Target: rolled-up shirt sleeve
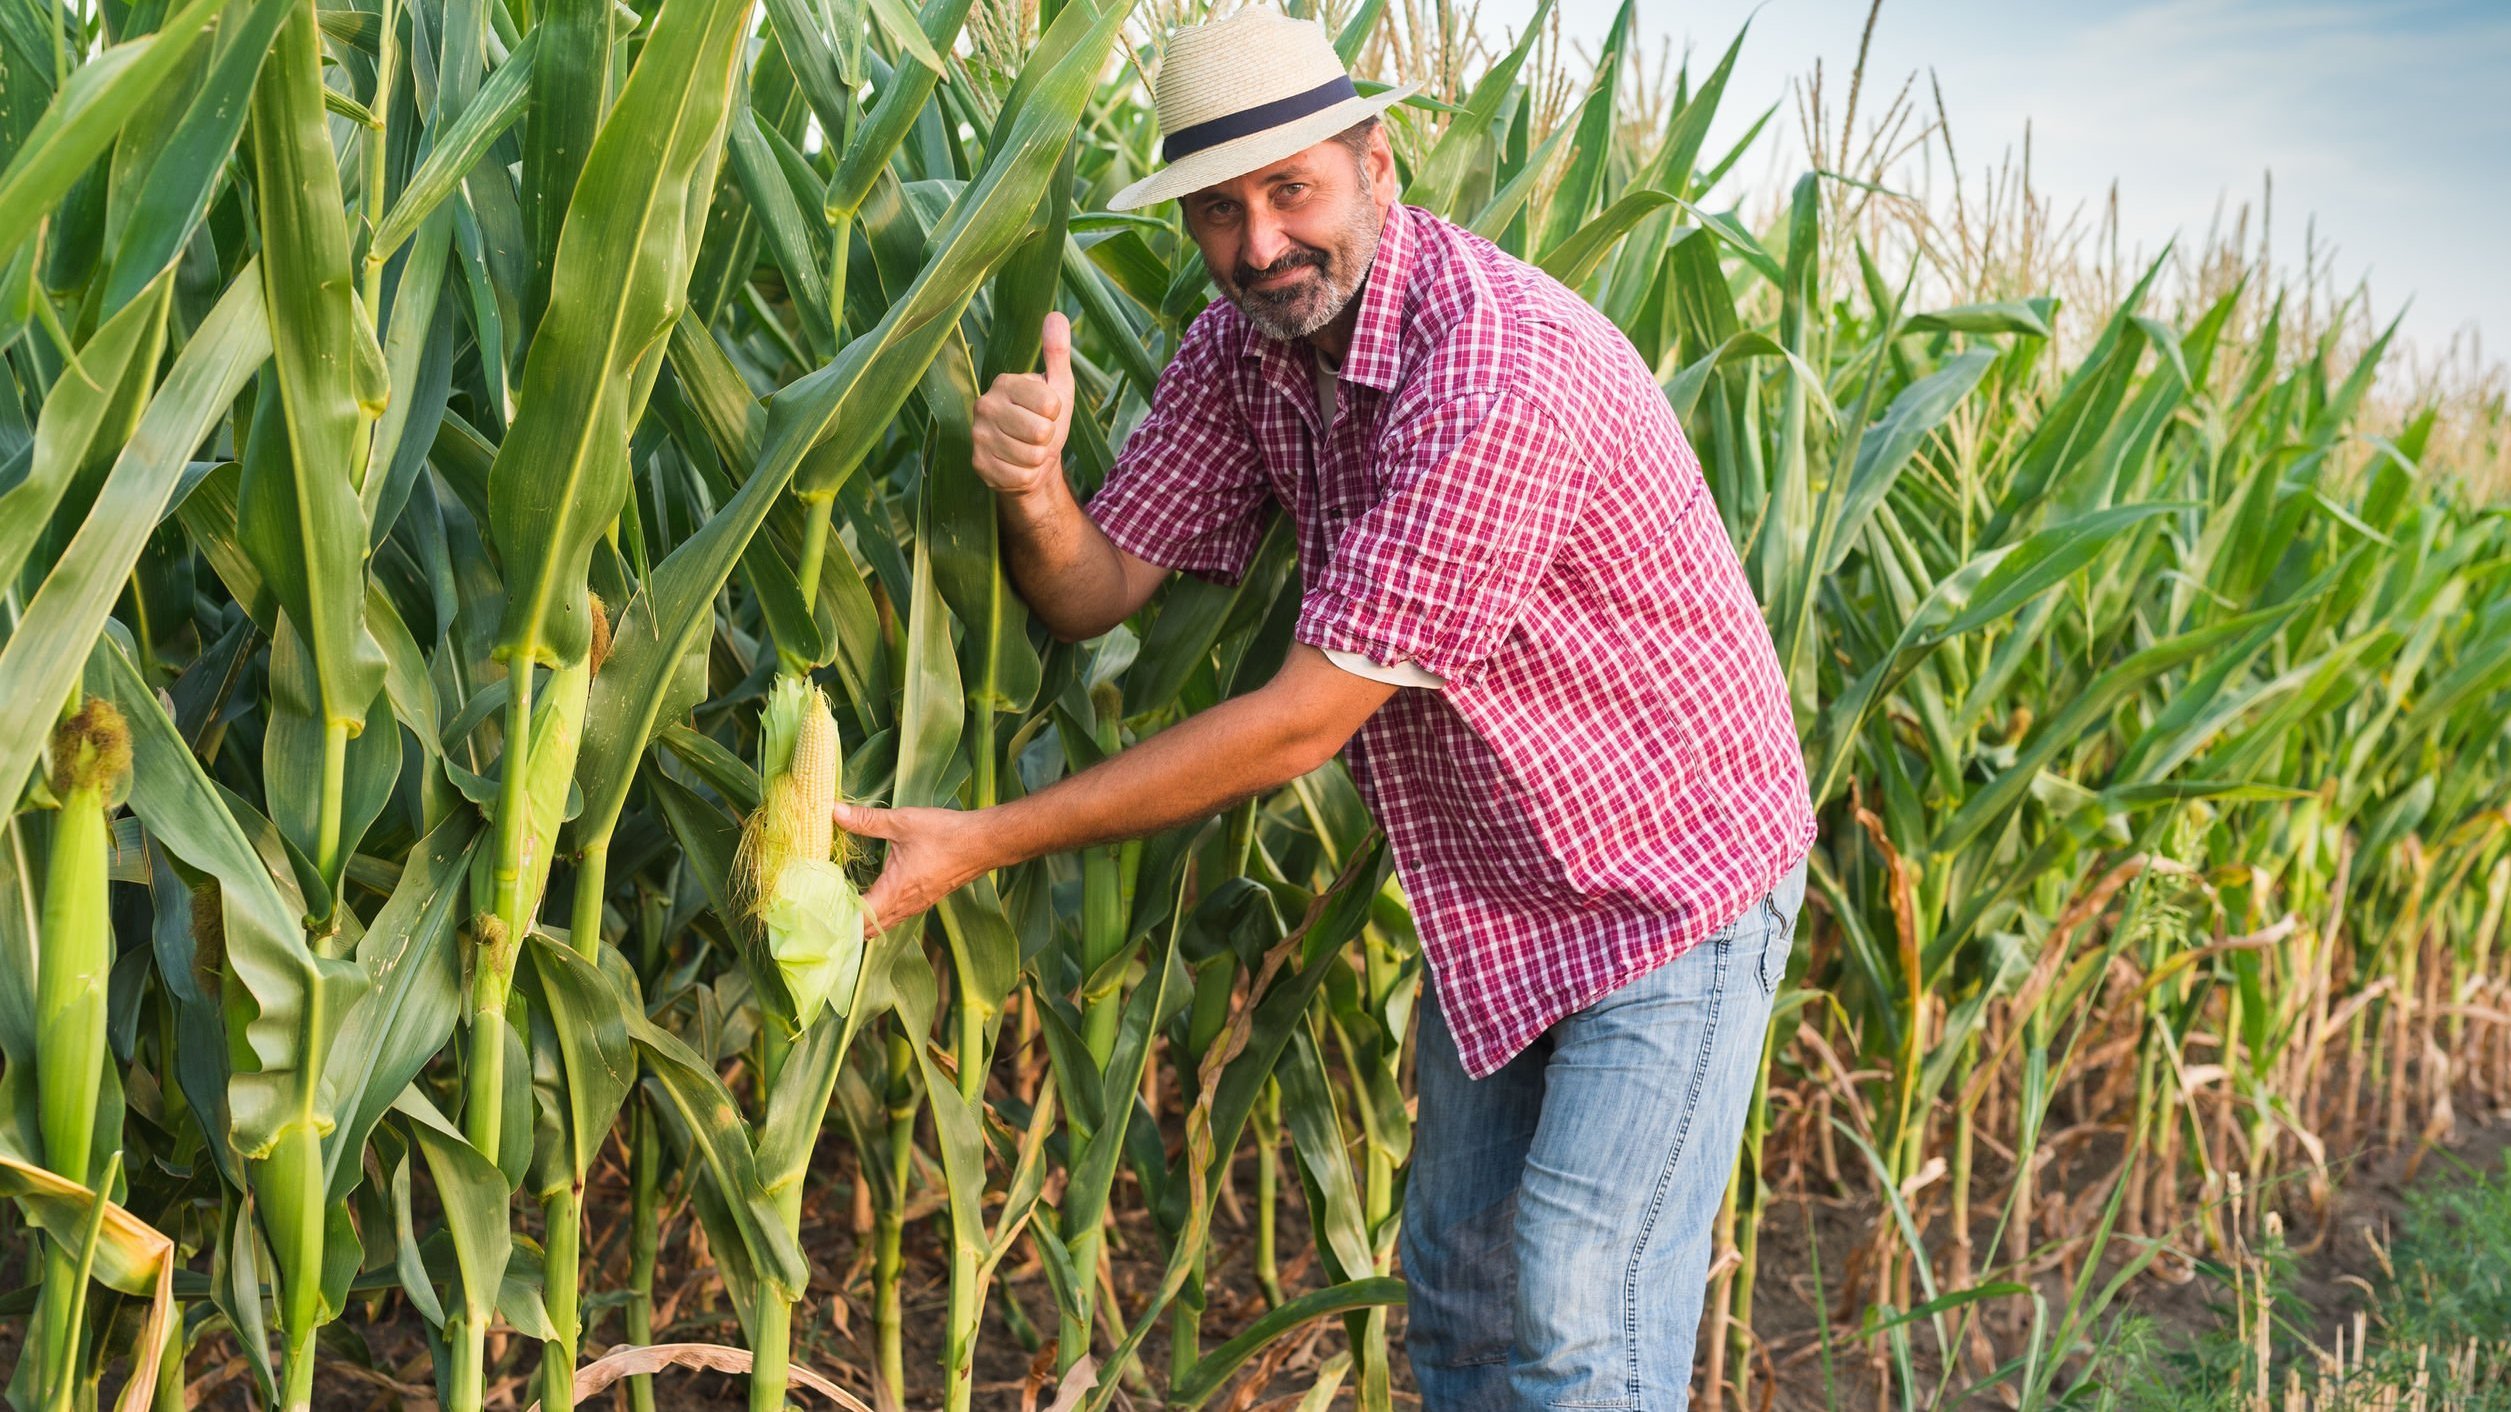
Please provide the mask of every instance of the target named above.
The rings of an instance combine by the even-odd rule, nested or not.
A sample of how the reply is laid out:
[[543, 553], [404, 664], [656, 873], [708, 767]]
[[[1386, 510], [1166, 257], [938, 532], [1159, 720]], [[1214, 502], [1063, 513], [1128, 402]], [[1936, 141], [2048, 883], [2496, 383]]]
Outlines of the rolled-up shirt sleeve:
[[1243, 576], [1262, 537], [1270, 495], [1253, 434], [1233, 395], [1220, 321], [1208, 315], [1197, 319], [1159, 379], [1149, 411], [1122, 446], [1106, 481], [1085, 507], [1092, 521], [1120, 548], [1148, 562], [1233, 584]]
[[1379, 444], [1386, 494], [1351, 523], [1337, 544], [1332, 559], [1306, 588], [1293, 636], [1321, 650], [1351, 652], [1381, 665], [1415, 661], [1453, 688], [1471, 686], [1521, 617], [1586, 501], [1594, 470], [1551, 414], [1517, 388], [1460, 395], [1425, 409], [1389, 432]]

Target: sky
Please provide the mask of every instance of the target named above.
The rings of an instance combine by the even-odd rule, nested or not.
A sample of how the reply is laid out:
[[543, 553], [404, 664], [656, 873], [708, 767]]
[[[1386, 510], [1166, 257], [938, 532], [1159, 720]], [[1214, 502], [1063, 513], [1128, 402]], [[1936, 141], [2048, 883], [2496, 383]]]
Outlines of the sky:
[[[1903, 75], [1935, 71], [1967, 178], [2019, 147], [2029, 121], [2036, 184], [2064, 210], [2079, 202], [2094, 215], [2117, 179], [2125, 244], [2154, 252], [2175, 235], [2201, 241], [2217, 209], [2255, 201], [2269, 172], [2274, 180], [2273, 244], [2280, 264], [2298, 267], [2309, 215], [2345, 289], [2365, 276], [2379, 317], [2406, 311], [2406, 336], [2430, 352], [2472, 328], [2492, 362], [2511, 349], [2511, 0], [1885, 0], [1874, 38], [1867, 93], [1896, 91]], [[1853, 64], [1868, 0], [1637, 0], [1641, 47], [1652, 56], [1668, 35], [1702, 73], [1748, 20], [1752, 24], [1709, 145], [1712, 153], [1821, 59], [1833, 94]], [[1592, 52], [1619, 0], [1558, 0], [1566, 34]], [[1485, 33], [1517, 32], [1535, 9], [1535, 0], [1481, 0]], [[1773, 123], [1790, 152], [1801, 153], [1791, 98]], [[1739, 165], [1738, 175], [1768, 170], [1758, 154]]]

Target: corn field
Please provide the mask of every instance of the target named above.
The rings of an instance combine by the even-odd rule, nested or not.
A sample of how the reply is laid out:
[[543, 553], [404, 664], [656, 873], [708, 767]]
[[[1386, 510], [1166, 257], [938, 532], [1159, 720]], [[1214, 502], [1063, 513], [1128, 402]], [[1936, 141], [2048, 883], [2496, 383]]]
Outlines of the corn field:
[[[1175, 215], [1101, 209], [1157, 151], [1142, 75], [1181, 9], [1116, 0], [136, 0], [0, 0], [0, 798], [0, 1187], [10, 1198], [5, 1332], [14, 1407], [375, 1406], [676, 1405], [707, 1368], [745, 1375], [749, 1407], [995, 1405], [984, 1367], [1030, 1365], [1023, 1407], [1252, 1406], [1278, 1376], [1373, 1412], [1397, 1401], [1410, 1021], [1425, 972], [1387, 851], [1337, 765], [1199, 825], [1000, 872], [904, 926], [867, 935], [856, 898], [878, 856], [829, 831], [832, 801], [980, 807], [1033, 791], [1268, 676], [1288, 649], [1299, 567], [1279, 527], [1238, 587], [1179, 578], [1135, 621], [1085, 645], [1054, 642], [1010, 590], [968, 440], [978, 390], [1037, 361], [1044, 313], [1075, 319], [1074, 484], [1094, 489], [1210, 287]], [[1870, 1216], [1845, 1264], [1817, 1272], [1822, 1364], [1905, 1405], [2058, 1406], [2093, 1378], [2100, 1314], [2127, 1287], [2231, 1255], [2262, 1218], [2305, 1239], [2342, 1153], [2440, 1137], [2458, 1104], [2511, 1104], [2511, 519], [2483, 474], [2502, 408], [2396, 398], [2378, 376], [2391, 337], [2243, 255], [2059, 274], [1995, 233], [2037, 229], [2028, 192], [1965, 196], [1952, 223], [1883, 186], [1907, 106], [1839, 120], [1839, 160], [1779, 191], [1732, 195], [1775, 114], [1726, 91], [1736, 46], [1659, 66], [1624, 10], [1596, 53], [1571, 55], [1548, 22], [1487, 45], [1449, 10], [1366, 0], [1326, 16], [1356, 75], [1432, 81], [1387, 119], [1409, 202], [1464, 224], [1586, 294], [1658, 369], [1770, 620], [1823, 818], [1806, 922], [1719, 1233], [1703, 1401], [1755, 1408], [1813, 1345], [1758, 1337], [1754, 1316], [1807, 1273], [1764, 1255], [1775, 1203], [1845, 1199]], [[1261, 1297], [1207, 1330], [1225, 1260]], [[1286, 1353], [1322, 1321], [1339, 1352], [1300, 1371]], [[381, 1362], [385, 1328], [419, 1329], [424, 1357]]]

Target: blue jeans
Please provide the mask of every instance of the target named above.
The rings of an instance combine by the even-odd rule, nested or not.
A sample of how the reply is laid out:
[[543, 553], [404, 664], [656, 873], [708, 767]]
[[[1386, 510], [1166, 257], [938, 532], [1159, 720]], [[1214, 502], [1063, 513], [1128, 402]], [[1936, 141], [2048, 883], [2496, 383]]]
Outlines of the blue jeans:
[[1801, 860], [1765, 897], [1684, 954], [1563, 1019], [1497, 1072], [1478, 1082], [1467, 1078], [1430, 986], [1423, 993], [1417, 1055], [1418, 1115], [1399, 1251], [1410, 1290], [1406, 1343], [1425, 1412], [1569, 1408], [1681, 1412], [1686, 1407], [1714, 1224], [1737, 1154], [1775, 992], [1782, 978], [1806, 879]]

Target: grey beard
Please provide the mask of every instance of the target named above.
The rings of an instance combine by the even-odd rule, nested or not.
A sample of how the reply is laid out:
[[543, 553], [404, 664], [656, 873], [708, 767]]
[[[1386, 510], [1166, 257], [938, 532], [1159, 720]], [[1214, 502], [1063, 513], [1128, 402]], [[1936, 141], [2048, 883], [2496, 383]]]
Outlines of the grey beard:
[[1340, 314], [1357, 292], [1357, 284], [1347, 286], [1335, 279], [1330, 271], [1319, 268], [1322, 290], [1300, 307], [1277, 307], [1259, 301], [1262, 296], [1242, 293], [1238, 302], [1249, 322], [1267, 336], [1286, 342], [1303, 339], [1332, 322]]

